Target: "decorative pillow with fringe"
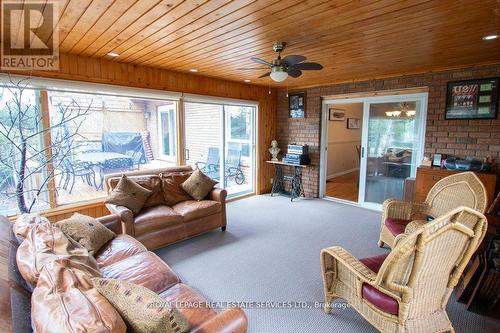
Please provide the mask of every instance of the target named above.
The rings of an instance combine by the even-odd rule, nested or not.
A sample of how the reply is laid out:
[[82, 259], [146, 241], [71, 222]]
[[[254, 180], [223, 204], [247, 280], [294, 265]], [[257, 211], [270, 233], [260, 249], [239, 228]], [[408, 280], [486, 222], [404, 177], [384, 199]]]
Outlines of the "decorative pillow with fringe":
[[145, 287], [129, 283], [122, 280], [99, 278], [92, 278], [95, 287], [114, 307], [125, 321], [130, 332], [135, 333], [152, 333], [156, 332], [173, 333], [183, 333], [188, 331], [189, 327], [186, 319], [177, 309], [169, 307], [166, 301], [157, 294]]

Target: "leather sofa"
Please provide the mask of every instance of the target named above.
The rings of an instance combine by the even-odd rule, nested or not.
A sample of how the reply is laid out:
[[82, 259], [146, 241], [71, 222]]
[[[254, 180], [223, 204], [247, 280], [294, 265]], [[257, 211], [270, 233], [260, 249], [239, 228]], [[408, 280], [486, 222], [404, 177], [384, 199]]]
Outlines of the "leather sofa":
[[[232, 308], [217, 312], [212, 308], [208, 306], [205, 299], [182, 281], [170, 267], [155, 254], [147, 250], [145, 246], [131, 236], [124, 234], [119, 234], [102, 247], [95, 256], [102, 277], [124, 280], [128, 282], [144, 286], [159, 294], [165, 301], [182, 304], [194, 304], [195, 306], [178, 307], [179, 311], [185, 316], [189, 327], [189, 332], [198, 333], [244, 333], [247, 329], [247, 319], [245, 314], [240, 308]], [[11, 311], [2, 311], [0, 321], [0, 331], [4, 332], [11, 331], [16, 333], [33, 332], [31, 324], [31, 296], [34, 288], [26, 282], [19, 273], [16, 262], [16, 254], [20, 243], [12, 231], [12, 223], [0, 215], [0, 221], [1, 253], [8, 252], [8, 281], [5, 281], [5, 276], [0, 276], [0, 303], [3, 309]], [[115, 214], [97, 219], [115, 233], [119, 233], [121, 229], [121, 219]]]
[[109, 204], [105, 204], [110, 212], [119, 215], [121, 219], [123, 232], [137, 239], [150, 250], [156, 249], [215, 229], [220, 227], [224, 231], [226, 227], [226, 204], [227, 190], [215, 188], [208, 194], [206, 199], [201, 201], [191, 200], [182, 201], [171, 206], [166, 204], [162, 194], [163, 189], [162, 178], [174, 175], [190, 173], [193, 169], [189, 166], [182, 166], [144, 170], [140, 170], [106, 175], [105, 180], [107, 190], [111, 191], [123, 174], [133, 180], [138, 178], [154, 192], [149, 200], [151, 205], [147, 204], [136, 216], [126, 207]]

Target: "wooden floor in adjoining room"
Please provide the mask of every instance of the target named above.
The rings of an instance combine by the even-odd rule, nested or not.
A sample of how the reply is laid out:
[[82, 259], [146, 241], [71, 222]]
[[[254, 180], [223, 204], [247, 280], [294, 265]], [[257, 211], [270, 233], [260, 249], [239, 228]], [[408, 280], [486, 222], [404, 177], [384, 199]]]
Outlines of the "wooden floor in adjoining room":
[[358, 202], [358, 187], [359, 171], [355, 171], [350, 173], [330, 179], [326, 182], [326, 196], [346, 200], [356, 202]]

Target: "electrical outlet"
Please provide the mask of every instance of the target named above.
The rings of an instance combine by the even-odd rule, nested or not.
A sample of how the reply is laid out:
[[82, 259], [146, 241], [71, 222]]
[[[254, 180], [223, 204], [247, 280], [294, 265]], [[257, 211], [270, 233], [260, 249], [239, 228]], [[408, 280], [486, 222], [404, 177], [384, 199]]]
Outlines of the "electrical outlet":
[[270, 184], [273, 184], [274, 179], [272, 178], [270, 178]]

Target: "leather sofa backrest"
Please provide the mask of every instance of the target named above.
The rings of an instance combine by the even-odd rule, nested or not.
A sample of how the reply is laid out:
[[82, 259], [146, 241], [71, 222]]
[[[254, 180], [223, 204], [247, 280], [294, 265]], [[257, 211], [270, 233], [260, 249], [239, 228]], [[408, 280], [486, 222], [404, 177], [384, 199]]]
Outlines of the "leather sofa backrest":
[[116, 178], [125, 175], [129, 177], [133, 176], [150, 175], [157, 175], [169, 173], [188, 172], [193, 171], [192, 167], [188, 165], [180, 166], [158, 168], [152, 169], [136, 170], [127, 172], [115, 173], [110, 174], [106, 175], [104, 179], [106, 186], [108, 186], [108, 180], [111, 178]]

